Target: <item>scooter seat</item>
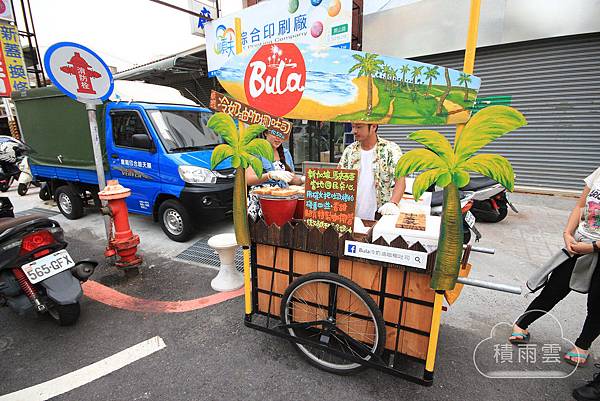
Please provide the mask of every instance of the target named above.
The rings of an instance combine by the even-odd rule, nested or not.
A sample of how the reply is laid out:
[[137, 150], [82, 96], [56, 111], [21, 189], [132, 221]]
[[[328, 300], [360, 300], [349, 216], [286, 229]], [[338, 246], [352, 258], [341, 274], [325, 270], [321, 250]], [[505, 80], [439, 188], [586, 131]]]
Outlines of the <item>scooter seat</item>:
[[497, 184], [498, 184], [498, 182], [487, 177], [475, 177], [477, 178], [472, 178], [469, 183], [465, 186], [461, 188], [461, 190], [466, 191], [477, 191], [484, 188], [493, 186]]
[[45, 216], [37, 214], [30, 215], [14, 218], [0, 218], [0, 235], [7, 230], [14, 227], [27, 222], [37, 220], [41, 218], [45, 218]]

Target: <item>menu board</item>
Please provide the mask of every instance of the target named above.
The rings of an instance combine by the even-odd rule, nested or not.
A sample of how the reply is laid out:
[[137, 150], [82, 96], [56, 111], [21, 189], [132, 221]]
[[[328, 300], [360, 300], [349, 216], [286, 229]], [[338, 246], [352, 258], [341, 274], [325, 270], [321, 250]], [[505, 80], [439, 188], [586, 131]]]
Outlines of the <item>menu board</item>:
[[304, 220], [307, 226], [325, 229], [332, 225], [340, 233], [352, 232], [355, 214], [358, 171], [354, 170], [329, 168], [308, 168], [306, 172]]
[[267, 129], [273, 131], [283, 139], [287, 141], [291, 132], [292, 127], [292, 123], [285, 119], [265, 113], [213, 90], [211, 91], [210, 108], [214, 111], [219, 112], [223, 112], [240, 121], [249, 124], [258, 124], [262, 125]]

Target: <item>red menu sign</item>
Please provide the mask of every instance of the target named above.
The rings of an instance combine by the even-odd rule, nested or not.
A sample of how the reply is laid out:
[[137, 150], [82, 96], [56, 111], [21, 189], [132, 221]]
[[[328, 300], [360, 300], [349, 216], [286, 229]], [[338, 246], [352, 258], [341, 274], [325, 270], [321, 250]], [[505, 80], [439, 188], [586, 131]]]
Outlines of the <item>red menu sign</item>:
[[304, 219], [307, 225], [321, 229], [325, 229], [332, 225], [339, 233], [352, 232], [354, 222], [358, 173], [357, 170], [339, 169], [325, 168], [327, 169], [309, 168], [306, 174], [306, 183]]

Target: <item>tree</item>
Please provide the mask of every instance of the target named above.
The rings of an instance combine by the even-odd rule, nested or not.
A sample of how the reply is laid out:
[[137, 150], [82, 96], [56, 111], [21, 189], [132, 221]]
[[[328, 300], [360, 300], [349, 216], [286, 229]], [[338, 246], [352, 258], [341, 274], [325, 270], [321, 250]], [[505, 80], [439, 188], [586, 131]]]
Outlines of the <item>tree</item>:
[[464, 102], [468, 101], [468, 91], [469, 89], [467, 84], [472, 82], [470, 75], [469, 75], [465, 73], [460, 73], [459, 77], [457, 79], [459, 83], [465, 85]]
[[354, 54], [353, 58], [359, 62], [350, 68], [349, 73], [351, 73], [358, 70], [358, 76], [367, 76], [367, 114], [371, 115], [373, 104], [373, 77], [376, 73], [381, 72], [383, 61], [379, 59], [377, 54], [365, 53], [364, 57], [359, 54]]
[[402, 71], [402, 78], [401, 85], [403, 86], [407, 86], [406, 81], [406, 74], [410, 71], [410, 67], [407, 65], [403, 65], [400, 70], [401, 73]]
[[248, 227], [245, 170], [249, 165], [259, 178], [262, 174], [263, 166], [259, 156], [270, 161], [274, 160], [273, 148], [267, 140], [255, 138], [265, 130], [264, 126], [256, 124], [248, 126], [243, 130], [238, 131], [234, 121], [230, 116], [224, 113], [216, 113], [209, 120], [207, 125], [224, 139], [226, 143], [218, 145], [213, 151], [211, 158], [211, 169], [215, 169], [215, 167], [225, 160], [231, 158], [231, 166], [236, 169], [234, 182], [233, 207], [234, 228], [238, 244], [246, 247], [250, 245], [250, 236]]
[[394, 90], [397, 86], [397, 79], [398, 69], [390, 68], [390, 78], [392, 82], [392, 87]]
[[413, 66], [412, 68], [411, 75], [413, 87], [413, 91], [416, 92], [416, 79], [421, 76], [424, 66]]
[[430, 287], [435, 290], [453, 290], [459, 272], [463, 241], [463, 225], [459, 189], [469, 183], [470, 179], [469, 171], [479, 173], [497, 181], [510, 191], [514, 189], [514, 176], [513, 169], [509, 161], [500, 155], [490, 154], [481, 154], [471, 157], [475, 153], [488, 144], [506, 133], [526, 125], [526, 120], [520, 112], [507, 106], [490, 106], [475, 114], [464, 127], [453, 148], [443, 134], [430, 130], [421, 130], [410, 134], [409, 138], [423, 144], [427, 149], [417, 149], [409, 151], [401, 157], [395, 170], [396, 178], [427, 169], [416, 178], [413, 185], [413, 196], [417, 201], [428, 187], [435, 183], [444, 189], [442, 219], [435, 266]]
[[446, 89], [440, 98], [437, 107], [436, 111], [436, 115], [441, 115], [443, 111], [443, 105], [451, 90], [451, 81], [448, 68], [445, 68], [444, 75], [445, 75], [446, 85]]
[[429, 79], [428, 87], [426, 91], [425, 95], [426, 97], [429, 93], [431, 89], [432, 85], [432, 80], [437, 78], [440, 74], [438, 70], [440, 68], [437, 66], [431, 66], [433, 67], [428, 67], [425, 72], [425, 75], [426, 79]]

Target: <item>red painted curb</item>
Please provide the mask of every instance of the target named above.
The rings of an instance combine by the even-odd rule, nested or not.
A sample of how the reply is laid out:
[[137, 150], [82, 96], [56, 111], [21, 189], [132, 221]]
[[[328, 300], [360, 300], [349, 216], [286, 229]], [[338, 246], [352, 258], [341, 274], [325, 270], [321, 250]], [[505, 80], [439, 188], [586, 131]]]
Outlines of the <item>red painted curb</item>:
[[90, 280], [83, 284], [83, 290], [85, 295], [89, 298], [113, 307], [138, 312], [163, 313], [182, 313], [200, 309], [211, 306], [237, 297], [244, 294], [244, 288], [229, 292], [218, 293], [204, 297], [191, 300], [181, 301], [165, 301], [149, 300], [133, 297], [119, 292], [111, 288]]

